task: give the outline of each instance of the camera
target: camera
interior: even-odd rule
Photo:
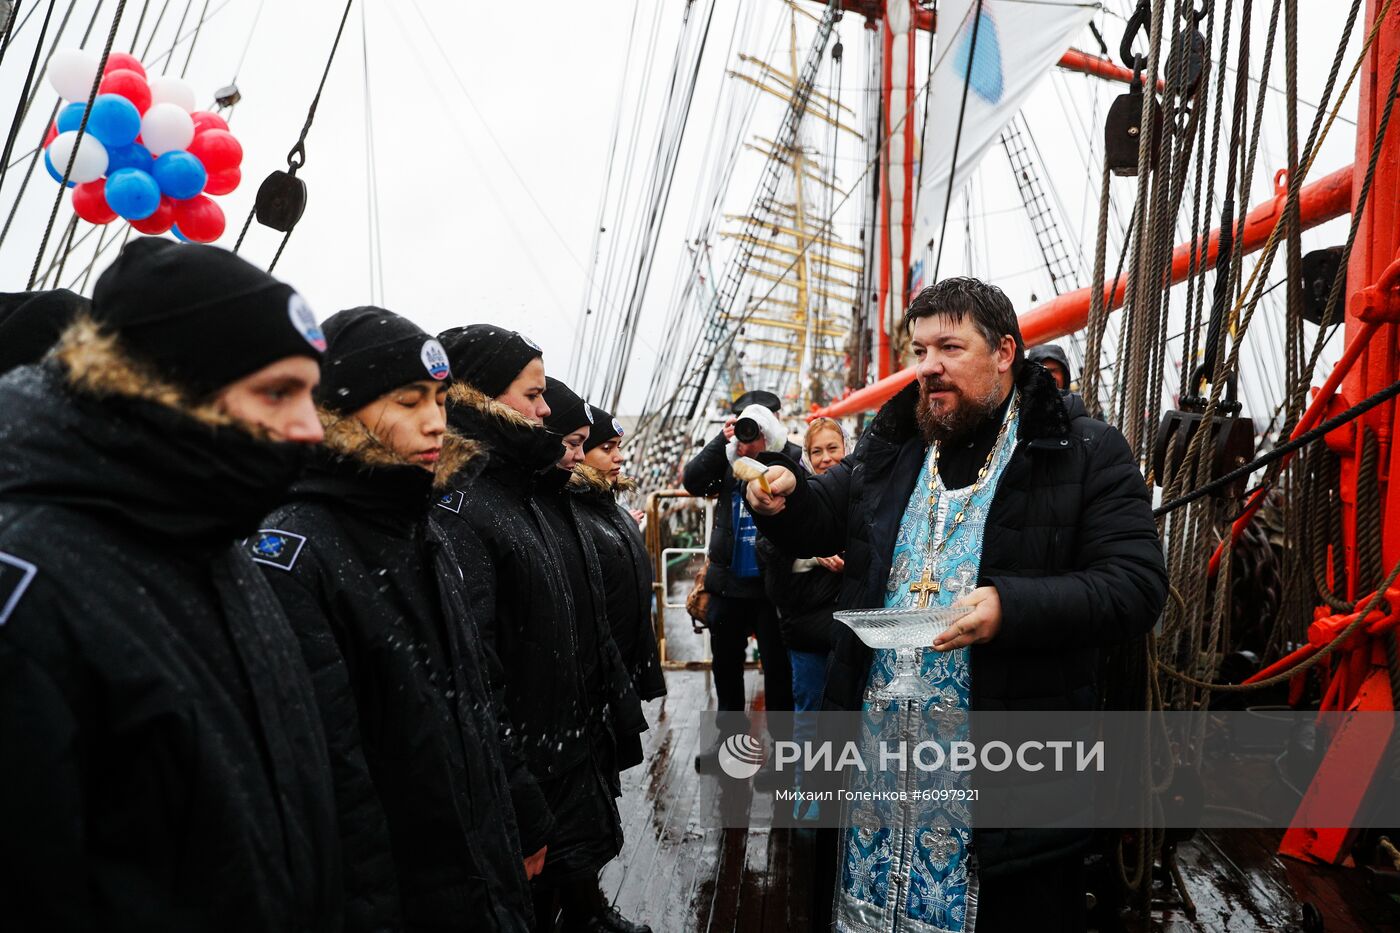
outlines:
[[[751,443],[762,437],[762,431],[757,421],[752,418],[745,417],[737,420],[734,425],[734,435],[741,443]]]

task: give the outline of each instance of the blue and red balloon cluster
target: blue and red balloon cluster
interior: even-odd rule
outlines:
[[[61,108],[44,142],[46,168],[59,183],[71,159],[70,183],[74,213],[84,220],[100,226],[122,217],[141,233],[155,235],[169,231],[182,240],[213,243],[224,231],[226,223],[223,211],[211,197],[231,193],[241,182],[242,148],[223,118],[213,112],[195,111],[195,92],[180,78],[148,75],[136,57],[118,51],[110,53],[89,113],[85,105],[97,76],[98,57],[82,50],[70,49],[53,54],[48,80],[68,103]],[[80,143],[78,131],[86,114],[87,126]]]

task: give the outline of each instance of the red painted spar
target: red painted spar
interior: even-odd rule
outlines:
[[[1058,296],[1021,315],[1019,320],[1023,338],[1028,346],[1046,342],[1082,329],[1087,322],[1093,291],[1091,286]],[[1352,202],[1353,167],[1348,166],[1303,187],[1300,193],[1300,215],[1303,228],[1307,229],[1348,213]],[[823,408],[815,409],[808,417],[839,417],[876,409],[915,378],[912,366],[853,392]],[[1241,246],[1244,255],[1262,248],[1281,218],[1287,186],[1284,172],[1276,175],[1276,192],[1273,198],[1253,208],[1246,217]],[[1173,252],[1170,275],[1173,284],[1185,281],[1190,271],[1192,243],[1178,245]],[[1125,276],[1114,282],[1105,282],[1100,287],[1111,311],[1124,304]],[[1218,228],[1210,233],[1205,260],[1205,268],[1214,268],[1218,257],[1220,232]]]

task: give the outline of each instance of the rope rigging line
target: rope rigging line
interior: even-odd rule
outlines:
[[[25,80],[6,140],[3,153],[0,153],[0,189],[3,186],[14,144],[27,108],[25,101],[29,94],[37,69],[44,41],[57,0],[50,0]],[[0,237],[1,244],[4,237]]]
[[[67,287],[71,289],[77,288],[81,280],[83,290],[98,262],[114,244],[119,244],[119,248],[124,247],[129,240],[133,228],[127,226],[121,239],[113,238],[109,240],[104,236],[99,236],[97,247],[85,266],[84,271],[75,277]],[[63,261],[89,238],[95,228],[90,228],[72,244],[71,248],[60,254]],[[202,23],[212,19],[233,0],[225,0],[193,27],[197,30]],[[40,281],[47,282],[50,276],[58,266],[61,257],[56,256]],[[168,57],[189,35],[175,37],[173,44],[163,53]],[[13,221],[14,211],[18,206],[18,198],[13,206],[9,220]],[[0,233],[0,243],[3,243],[4,233],[8,231],[9,225],[7,221],[5,231]],[[137,34],[133,36],[133,49],[139,40],[139,29]],[[93,19],[89,24],[88,34],[95,24],[96,10]],[[55,280],[55,288],[60,284]],[[26,183],[30,177],[26,174]],[[84,35],[84,43],[88,35]],[[35,166],[31,163],[30,170]],[[101,230],[106,231],[104,226]]]
[[[175,31],[176,35],[179,35],[183,29],[193,5],[193,0],[186,0],[186,5],[177,24]],[[161,67],[161,74],[164,75],[168,73],[169,66],[173,57],[166,58]]]
[[[821,58],[835,22],[837,5],[830,3],[820,22],[810,52],[794,82],[795,97],[791,99],[754,196],[738,246],[726,267],[722,281],[715,290],[700,337],[701,363],[695,370],[698,380],[684,379],[665,403],[663,420],[668,422],[675,405],[681,401],[688,422],[696,418],[702,396],[717,363],[723,366],[738,332],[758,308],[755,302],[735,327],[726,329],[724,319],[727,313],[732,319],[731,308],[747,275],[749,262],[759,239],[755,234],[760,225],[757,217],[771,206],[782,162],[781,154],[796,144],[797,135]],[[779,272],[761,302],[773,293],[786,275],[802,262],[814,241],[810,241],[800,249],[786,268]],[[644,409],[637,433],[639,437],[661,409]],[[829,231],[832,218],[827,218],[817,236]],[[843,195],[843,202],[850,197],[854,188]]]
[[[630,73],[640,5],[640,0],[634,1],[623,58],[623,65],[608,143],[604,174],[589,248],[590,264],[586,271],[589,280],[581,298],[575,333],[586,340],[594,288],[593,278],[598,269],[601,247],[601,236],[617,158],[617,148],[621,130],[627,78]],[[576,354],[570,359],[569,385],[579,385],[581,361],[586,357],[582,354]]]
[[[306,158],[305,142],[314,122],[318,106],[339,46],[354,0],[347,0],[335,35],[334,40],[315,93],[307,112],[306,118],[297,140],[289,152],[287,157],[288,171],[292,176],[305,164]],[[294,225],[285,234],[267,270],[270,274],[274,270],[295,229]],[[256,203],[251,210],[233,250],[235,254],[239,251],[256,211]]]
[[[15,4],[11,9],[5,24],[5,31],[3,37],[0,41],[0,64],[2,64],[10,46],[12,40],[18,32],[22,30],[32,14],[38,7],[38,2],[30,8],[16,29],[15,16],[20,7],[21,0],[16,0]]]
[[[94,99],[97,95],[105,67],[128,0],[118,0],[117,7],[112,23],[84,108],[76,139],[62,176],[28,281],[26,290],[32,289],[40,268],[55,221],[67,190],[67,185],[82,142],[85,137]]]
[[[722,218],[724,196],[730,185],[743,149],[743,142],[756,113],[761,93],[743,82],[730,82],[725,85],[725,95],[729,103],[724,131],[711,139],[721,142],[707,153],[707,158],[717,150],[728,154],[722,159],[713,157],[710,172],[708,207],[702,197],[693,210],[687,226],[696,233],[687,241],[692,244],[690,265],[678,267],[662,351],[652,371],[649,387],[644,398],[658,398],[664,393],[663,384],[672,380],[676,357],[684,350],[698,344],[713,299],[700,297],[696,288],[719,280],[713,268],[710,243]],[[782,32],[782,20],[778,18],[763,59],[770,59],[775,55]],[[748,47],[752,40],[749,34],[757,18],[751,6],[741,45]],[[732,39],[724,61],[732,59],[735,43]],[[702,206],[705,211],[703,220],[696,219]],[[708,270],[708,277],[702,273],[702,267]]]
[[[260,21],[266,0],[260,0],[251,24],[230,83],[236,85],[238,76],[240,76],[252,43],[258,25]]]
[[[366,229],[368,240],[367,265],[370,281],[370,295],[372,303],[384,306],[384,288],[382,235],[380,229],[380,221],[376,156],[368,46],[367,2],[360,5],[362,37],[362,58],[365,122],[366,176]]]
[[[938,240],[938,247],[930,281],[938,281],[947,227],[947,221],[953,194],[966,107],[971,84],[971,75],[976,59],[978,48],[977,40],[982,18],[983,0],[977,0],[970,41],[970,47],[953,146],[949,179],[944,201],[942,223]],[[931,82],[934,70],[931,62],[925,86]],[[925,108],[929,103],[926,97]]]
[[[207,21],[209,8],[211,0],[205,0],[192,36],[186,58],[179,76],[184,79],[187,73],[200,36],[203,23]]]
[[[19,188],[13,200],[3,228],[0,228],[0,247],[2,247],[12,226],[22,200],[25,195],[43,151],[43,146],[36,146],[29,156],[29,161]],[[99,0],[93,11],[79,46],[85,46],[94,28],[103,5],[103,0]],[[41,142],[50,124],[54,121],[59,109],[60,102],[56,100],[52,108],[39,138]],[[66,13],[49,54],[52,55],[71,15],[73,3]],[[24,105],[24,115],[21,120],[26,116],[38,92],[37,86]],[[0,161],[0,181],[10,165]],[[42,46],[42,35],[38,44]]]
[[[716,2],[711,1],[687,83],[680,93],[681,105],[673,132],[673,140],[658,168],[660,174],[654,177],[650,209],[644,226],[645,236],[637,241],[639,245],[646,244],[643,254],[637,258],[631,280],[621,329],[622,339],[615,343],[607,367],[610,378],[602,388],[603,397],[609,400],[609,410],[616,410],[625,384],[627,366],[637,335],[637,324],[655,256],[655,244],[666,212],[675,178],[675,168],[687,127],[704,52],[711,29]]]

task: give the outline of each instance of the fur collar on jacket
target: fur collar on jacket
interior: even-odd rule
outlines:
[[[559,436],[536,424],[513,409],[463,382],[456,382],[448,391],[448,426],[462,437],[476,441],[485,455],[483,468],[487,471],[523,473],[522,479],[544,471],[554,466],[563,456],[562,442]]]
[[[395,452],[376,437],[355,416],[337,413],[323,407],[318,412],[325,434],[323,446],[331,454],[369,468],[380,467],[417,466]],[[435,490],[444,489],[480,455],[480,445],[449,430],[442,436],[442,450],[434,472],[433,486]]]
[[[630,492],[638,487],[638,483],[634,478],[622,475],[615,479],[609,479],[607,475],[586,464],[581,463],[575,467],[568,485],[569,490],[577,493],[611,497],[616,493]]]

